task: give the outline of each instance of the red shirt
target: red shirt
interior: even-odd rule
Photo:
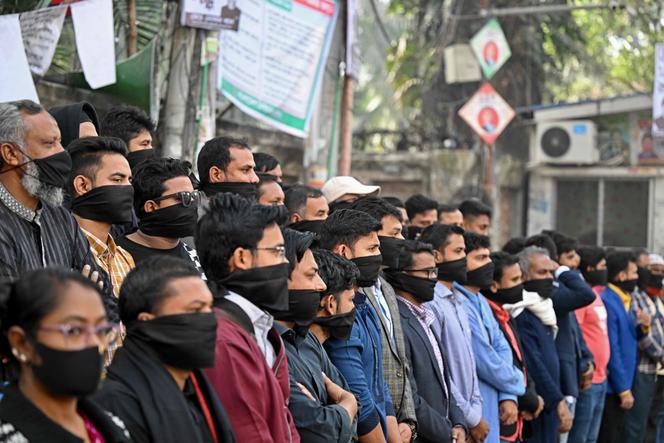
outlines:
[[[610,357],[610,347],[607,324],[607,312],[599,293],[605,288],[601,286],[597,286],[593,288],[596,295],[594,302],[587,306],[576,310],[575,313],[585,341],[594,358],[595,366],[595,370],[592,381],[593,384],[599,384],[604,382],[607,377],[607,367]]]

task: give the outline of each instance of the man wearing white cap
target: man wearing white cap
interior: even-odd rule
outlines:
[[[322,191],[329,204],[344,202],[352,202],[363,196],[377,196],[381,190],[380,186],[364,185],[352,176],[338,176],[328,180],[323,186]]]

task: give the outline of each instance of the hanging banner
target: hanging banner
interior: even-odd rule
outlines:
[[[664,137],[664,43],[660,43],[656,45],[655,54],[655,70],[653,92],[653,114],[652,135],[656,137]]]
[[[346,74],[349,76],[357,79],[359,76],[361,61],[361,52],[360,43],[358,38],[359,32],[358,34],[359,27],[357,9],[358,5],[356,0],[347,0],[347,16],[346,39]]]
[[[21,31],[18,14],[13,14],[9,15],[0,15],[0,54],[2,54],[2,62],[0,62],[0,102],[4,102],[24,99],[28,99],[39,102],[37,94],[26,55],[25,49],[21,35]]]
[[[41,76],[45,75],[49,68],[61,33],[65,16],[67,10],[67,6],[58,6],[31,11],[20,14],[20,18],[21,32],[26,51],[26,54],[30,68],[33,73]]]
[[[495,90],[490,83],[485,83],[480,88],[463,107],[459,110],[458,114],[480,137],[486,144],[493,144],[507,126],[515,116],[515,112],[508,104]]]
[[[498,20],[494,18],[488,21],[484,27],[471,39],[470,44],[479,62],[486,79],[491,79],[493,76],[511,56],[511,51]]]
[[[254,2],[244,2],[238,32],[225,32],[221,34],[220,62],[221,92],[244,112],[287,133],[300,137],[306,136],[316,97],[319,91],[323,72],[339,8],[335,0],[265,0]]]
[[[86,80],[92,88],[96,89],[116,83],[116,68],[115,45],[112,0],[88,0],[70,4],[75,34],[77,51]]]

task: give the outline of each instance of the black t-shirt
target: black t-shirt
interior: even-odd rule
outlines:
[[[156,249],[147,247],[130,240],[126,237],[121,237],[116,243],[130,253],[135,261],[136,265],[149,258],[156,255],[166,255],[183,259],[194,262],[194,264],[198,264],[193,259],[183,242],[180,241],[176,247],[171,249]]]

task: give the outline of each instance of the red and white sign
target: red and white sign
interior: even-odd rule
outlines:
[[[515,116],[515,112],[503,98],[498,94],[490,83],[484,83],[468,102],[459,110],[458,114],[481,138],[486,144],[493,144],[500,135]]]

